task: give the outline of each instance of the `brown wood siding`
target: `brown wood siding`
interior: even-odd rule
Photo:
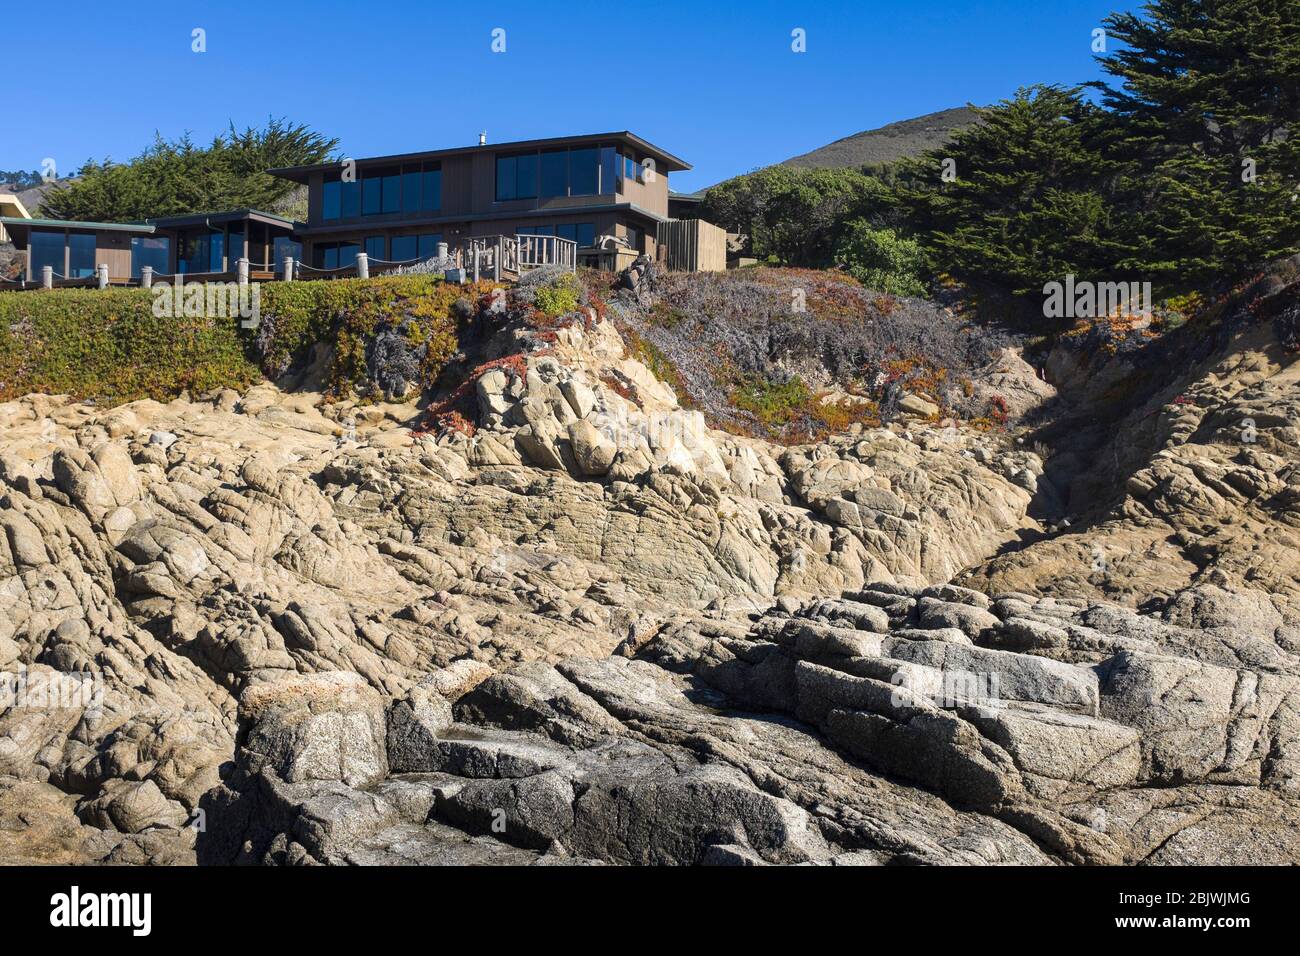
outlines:
[[[96,252],[95,261],[97,267],[102,264],[108,264],[110,278],[114,280],[123,280],[131,277],[131,234],[118,232],[96,232]]]
[[[726,271],[726,231],[702,219],[672,220],[658,225],[658,242],[666,246],[667,265],[670,270],[695,272],[702,271]]]

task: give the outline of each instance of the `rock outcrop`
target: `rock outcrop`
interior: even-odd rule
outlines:
[[[593,311],[540,332],[503,324],[456,395],[474,409],[470,426],[427,431],[400,374],[383,386],[388,401],[323,406],[316,395],[273,387],[105,409],[56,396],[30,396],[0,408],[0,861],[168,863],[977,863],[1296,862],[1300,656],[1294,553],[1297,387],[1295,367],[1262,332],[1118,435],[1149,450],[1125,480],[1122,501],[1071,528],[1059,520],[1082,495],[1057,453],[913,412],[892,424],[789,447],[717,431],[626,350],[617,331]],[[997,365],[1028,407],[1047,396],[1013,355]],[[1236,440],[1249,417],[1255,439]]]

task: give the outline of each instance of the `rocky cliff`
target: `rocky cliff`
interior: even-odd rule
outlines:
[[[1238,335],[1113,432],[1115,443],[1140,443],[1125,476],[1091,475],[1092,517],[1074,522],[1066,468],[1049,446],[936,418],[923,403],[804,446],[717,431],[632,353],[613,321],[592,307],[543,325],[486,306],[482,326],[435,403],[325,403],[317,392],[274,387],[106,408],[44,395],[0,405],[0,664],[10,679],[0,705],[0,860],[151,862],[1074,863],[1296,861],[1297,630],[1293,606],[1297,389],[1293,363],[1267,323]],[[1026,410],[1048,396],[1015,352],[1006,352],[979,380],[1024,395]],[[1247,416],[1259,440],[1241,446],[1229,439]]]

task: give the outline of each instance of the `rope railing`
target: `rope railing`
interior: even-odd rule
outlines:
[[[357,267],[354,263],[349,265],[330,268],[322,268],[311,266],[298,260],[294,260],[294,271],[304,270],[324,275],[338,274],[346,272],[355,272]]]

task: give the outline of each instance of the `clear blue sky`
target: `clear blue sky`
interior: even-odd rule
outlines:
[[[892,121],[967,103],[988,104],[1034,82],[1078,83],[1100,75],[1090,50],[1091,32],[1111,10],[1137,7],[1137,0],[975,0],[707,3],[702,0],[437,3],[430,0],[297,0],[104,3],[62,0],[19,30],[29,41],[6,45],[5,67],[14,87],[0,137],[0,169],[36,169],[50,156],[64,174],[91,157],[127,160],[160,133],[169,138],[189,131],[202,142],[233,121],[240,127],[281,115],[337,137],[345,155],[368,156],[470,144],[484,128],[491,142],[628,128],[694,164],[693,171],[673,176],[672,188],[685,192]],[[791,52],[791,30],[806,29],[807,53]],[[207,53],[192,53],[191,30],[206,29]],[[506,53],[491,52],[492,29],[505,29]]]

